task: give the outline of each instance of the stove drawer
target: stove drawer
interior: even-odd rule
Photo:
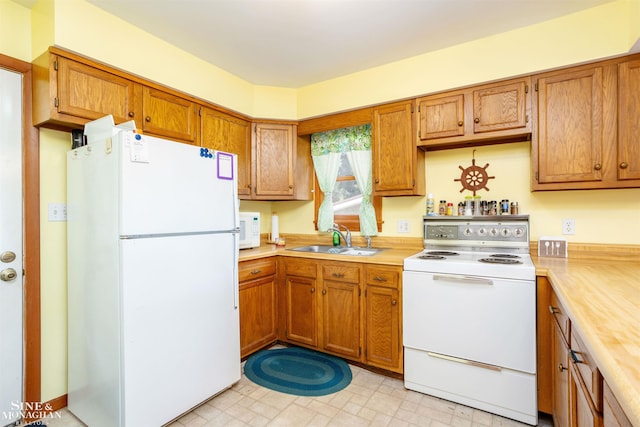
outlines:
[[[536,373],[536,306],[535,281],[524,281],[407,271],[403,272],[403,330],[404,346],[530,373]]]

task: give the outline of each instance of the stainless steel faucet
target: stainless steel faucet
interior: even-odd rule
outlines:
[[[346,230],[346,234],[340,231],[340,225],[334,223],[332,227],[328,229],[328,232],[337,232],[342,238],[344,240],[347,247],[350,248],[352,247],[351,234],[350,230],[345,226],[341,226]]]

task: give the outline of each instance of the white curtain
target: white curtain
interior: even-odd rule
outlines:
[[[375,211],[371,202],[372,182],[371,125],[367,124],[312,134],[311,139],[314,167],[321,190],[324,194],[324,198],[318,213],[318,230],[327,231],[334,223],[333,199],[332,194],[335,184],[339,168],[341,153],[346,153],[357,183],[363,197],[360,209],[360,233],[367,236],[377,235],[377,228]]]
[[[323,202],[319,208],[318,217],[318,230],[323,231],[327,231],[334,225],[334,212],[332,200],[332,193],[335,185],[340,163],[341,153],[329,153],[319,156],[313,156],[313,162],[320,188],[324,195]]]

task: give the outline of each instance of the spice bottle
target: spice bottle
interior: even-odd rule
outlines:
[[[453,216],[454,214],[454,210],[453,203],[449,202],[450,203],[447,203],[446,215],[449,216]]]
[[[429,216],[433,216],[434,214],[434,198],[433,194],[429,193],[427,197],[426,206],[426,215]]]
[[[465,196],[465,202],[464,215],[467,216],[472,216],[473,214],[473,203],[472,196]]]
[[[518,202],[514,201],[515,202],[511,202],[510,209],[510,213],[513,215],[517,215],[519,210],[518,207]]]
[[[501,201],[500,208],[500,215],[504,215],[509,214],[509,201],[508,199],[504,199]]]
[[[446,200],[440,200],[439,207],[439,215],[442,216],[446,216],[447,204]]]
[[[465,210],[465,203],[463,202],[459,202],[458,207],[458,211],[457,215],[460,216],[464,216]]]

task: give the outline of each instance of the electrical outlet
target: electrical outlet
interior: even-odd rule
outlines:
[[[66,204],[62,203],[48,203],[48,221],[52,222],[53,221],[67,221],[67,213]]]
[[[397,229],[398,233],[408,233],[410,232],[409,221],[407,220],[398,220]]]
[[[574,235],[575,233],[575,223],[574,219],[569,218],[571,219],[563,219],[562,222],[562,234],[567,235]]]

